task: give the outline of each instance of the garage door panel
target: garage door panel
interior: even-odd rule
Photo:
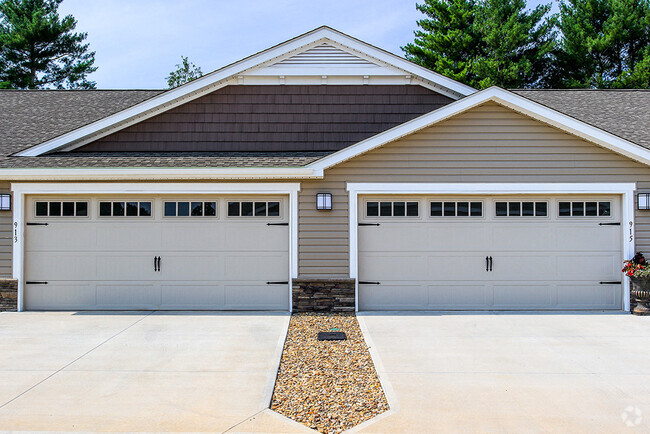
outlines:
[[[229,280],[250,280],[252,275],[259,276],[264,280],[286,280],[288,271],[288,253],[277,253],[273,252],[265,253],[258,252],[244,255],[240,254],[235,255],[230,253],[225,259],[225,268],[224,279]]]
[[[278,310],[285,310],[288,303],[288,293],[289,289],[288,285],[269,285],[263,282],[246,284],[236,283],[225,284],[225,306],[230,309],[241,310],[273,309]]]
[[[542,251],[554,248],[557,244],[556,234],[554,230],[553,225],[544,223],[531,225],[531,221],[527,221],[529,224],[522,224],[518,222],[508,224],[500,223],[493,223],[492,238],[491,248],[494,249],[495,244],[502,247],[500,248],[516,251]]]
[[[75,253],[51,251],[39,252],[34,251],[26,254],[26,270],[30,270],[25,280],[42,280],[49,281],[66,280],[70,281],[81,280],[88,280],[93,279],[97,271],[95,257],[93,254]]]
[[[424,227],[420,224],[414,224],[402,223],[403,224],[381,222],[381,226],[359,227],[359,237],[363,239],[362,247],[364,251],[396,251],[395,240],[400,240],[400,244],[408,245],[411,251],[427,251],[431,249],[431,243],[429,234],[426,227]]]
[[[359,268],[365,278],[359,280],[402,280],[406,281],[411,280],[416,276],[426,276],[427,272],[428,257],[424,256],[402,253],[383,252],[379,253],[367,253],[360,259]]]
[[[63,251],[67,250],[82,251],[91,251],[95,249],[97,244],[96,233],[95,228],[88,224],[72,224],[56,222],[54,223],[48,223],[48,226],[30,226],[25,238],[25,252],[38,251]]]
[[[159,290],[155,284],[134,284],[117,282],[113,283],[108,282],[105,284],[98,284],[96,288],[97,298],[96,308],[115,309],[156,309],[160,304],[160,294]]]
[[[224,279],[225,274],[224,257],[224,253],[204,254],[181,254],[176,253],[161,255],[160,266],[160,277],[166,281],[185,281],[220,280]]]
[[[25,308],[29,310],[77,310],[96,305],[96,295],[94,282],[76,282],[72,281],[54,282],[50,281],[47,285],[26,285],[26,289],[24,297]]]
[[[151,280],[156,278],[156,274],[153,261],[154,253],[139,253],[137,254],[97,254],[95,258],[96,279],[100,280],[127,280],[132,281]]]
[[[467,246],[472,246],[471,252],[488,250],[492,243],[490,232],[486,231],[484,224],[466,224],[460,226],[456,226],[442,225],[438,227],[434,224],[429,225],[428,231],[428,240],[424,250],[431,250],[443,252],[459,252],[468,251]]]
[[[598,222],[594,221],[591,225],[581,225],[559,226],[557,230],[557,250],[568,250],[589,252],[606,249],[611,249],[612,246],[620,247],[621,241],[621,230],[620,226],[598,226]]]
[[[97,239],[96,249],[103,251],[115,251],[119,252],[130,251],[153,251],[160,250],[161,246],[160,237],[160,228],[155,224],[143,224],[139,222],[131,224],[125,223],[116,224],[112,222],[109,224],[104,225],[100,222],[94,226],[97,233],[96,239]]]
[[[620,270],[622,261],[618,252],[613,252],[609,253],[597,254],[590,253],[569,255],[561,254],[557,254],[557,275],[562,276],[563,280],[591,280],[592,282],[602,280],[621,280]]]
[[[575,308],[575,309],[587,307],[594,309],[622,309],[622,302],[620,290],[620,285],[594,285],[589,282],[583,283],[558,285],[558,304],[564,306],[569,309]]]
[[[428,280],[457,282],[461,277],[464,280],[483,280],[486,276],[486,255],[481,253],[471,252],[465,252],[461,253],[453,252],[446,254],[429,255],[424,273],[418,274]]]
[[[489,294],[489,287],[483,284],[477,284],[474,282],[456,282],[443,285],[428,285],[428,307],[432,308],[447,309],[479,309],[491,304],[491,294]]]
[[[550,276],[554,275],[555,262],[555,258],[553,254],[547,254],[524,252],[502,253],[492,255],[492,270],[487,277],[493,280],[521,280],[525,281],[548,280]]]
[[[371,285],[359,284],[359,308],[363,310],[413,310],[427,308],[428,304],[428,297],[426,283],[419,284],[411,282],[407,283],[393,282],[382,282],[382,285]]]
[[[171,285],[165,284],[161,285],[161,309],[219,309],[225,307],[225,292],[223,284],[213,282],[204,284]]]
[[[204,251],[208,252],[227,248],[224,244],[224,231],[220,224],[212,224],[208,221],[204,222],[198,222],[192,225],[178,221],[167,221],[161,234],[161,251]]]
[[[228,229],[224,234],[222,241],[223,245],[219,249],[235,252],[258,251],[267,251],[284,250],[288,244],[288,228],[285,226],[267,226],[268,220],[249,224],[228,221]]]
[[[544,309],[551,308],[557,305],[556,290],[554,284],[534,284],[524,281],[518,282],[496,283],[492,285],[493,297],[493,307],[504,309]]]

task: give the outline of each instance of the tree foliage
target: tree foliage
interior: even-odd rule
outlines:
[[[169,89],[174,88],[194,80],[201,77],[203,74],[200,67],[197,67],[194,63],[190,62],[186,56],[181,56],[182,61],[181,64],[176,64],[176,69],[169,74],[166,78]]]
[[[646,0],[567,0],[560,3],[559,26],[562,34],[559,64],[561,72],[555,81],[559,87],[625,88],[650,88],[650,2]]]
[[[415,41],[403,47],[407,59],[474,87],[481,88],[497,85],[504,87],[530,87],[544,82],[552,62],[555,45],[555,18],[547,16],[551,5],[540,5],[532,11],[526,10],[526,0],[425,0],[423,4],[418,4],[417,9],[428,17],[416,23],[422,29],[415,32]]]
[[[484,88],[493,85],[509,88],[528,87],[650,88],[650,0],[562,0],[559,14],[550,14],[551,4],[540,5],[532,10],[526,9],[526,0],[425,0],[416,6],[426,17],[418,22],[414,42],[403,47],[407,59],[473,87]]]
[[[88,51],[89,45],[84,43],[87,37],[87,33],[74,33],[77,22],[71,14],[60,19],[57,11],[59,4],[64,0],[0,0],[0,82],[6,87],[21,89],[50,88],[95,88],[95,83],[87,79],[87,75],[95,71],[94,60],[95,53]]]

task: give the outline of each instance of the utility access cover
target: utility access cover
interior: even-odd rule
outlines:
[[[318,339],[319,341],[328,340],[346,340],[347,338],[345,333],[343,332],[319,332],[318,335]]]

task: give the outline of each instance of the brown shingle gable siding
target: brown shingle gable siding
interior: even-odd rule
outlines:
[[[77,149],[76,152],[185,152],[192,151],[215,152],[311,152],[336,151],[452,102],[451,99],[420,86],[410,85],[361,86],[349,85],[317,85],[281,86],[263,85],[259,86],[229,86]]]

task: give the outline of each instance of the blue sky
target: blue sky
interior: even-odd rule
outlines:
[[[389,51],[402,55],[400,47],[413,39],[413,31],[421,15],[415,8],[416,0],[246,0],[232,1],[216,0],[64,0],[59,9],[61,15],[72,14],[78,21],[77,31],[88,32],[88,40],[96,54],[96,64],[100,69],[89,77],[98,83],[98,88],[111,89],[140,88],[166,88],[165,78],[179,61],[181,55],[187,56],[206,73],[322,25],[327,25]],[[531,7],[540,0],[528,0]]]

